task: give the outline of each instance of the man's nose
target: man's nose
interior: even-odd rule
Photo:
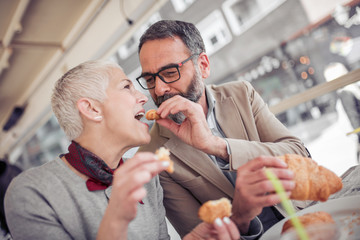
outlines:
[[[161,80],[159,76],[156,76],[155,81],[155,94],[158,96],[162,96],[167,92],[170,90],[169,84],[166,83]]]

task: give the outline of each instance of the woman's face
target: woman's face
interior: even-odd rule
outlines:
[[[147,124],[140,121],[140,120],[144,115],[145,111],[143,105],[149,100],[146,96],[134,88],[132,83],[120,69],[113,69],[108,88],[106,89],[107,98],[103,103],[103,119],[108,137],[114,139],[114,141],[120,141],[129,147],[133,147],[149,143],[150,137]]]

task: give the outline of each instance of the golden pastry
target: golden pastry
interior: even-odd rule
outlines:
[[[226,198],[222,198],[218,200],[211,200],[206,202],[199,208],[198,215],[201,220],[208,223],[213,223],[217,217],[221,219],[225,217],[229,217],[231,216],[231,212],[232,206],[230,201]]]
[[[145,116],[147,120],[156,120],[160,119],[160,115],[157,114],[155,109],[152,109],[148,111],[147,112]]]
[[[302,225],[306,228],[313,225],[314,229],[322,224],[335,224],[335,222],[331,215],[329,213],[321,211],[320,211],[312,213],[308,213],[298,217]],[[293,229],[294,229],[294,227],[290,219],[284,223],[284,224],[282,228],[281,234],[283,234]],[[335,233],[336,232],[332,233],[335,234]]]
[[[322,201],[326,201],[330,195],[342,189],[342,183],[341,179],[334,173],[328,169],[324,167],[318,165],[314,160],[294,154],[286,154],[283,156],[277,157],[283,160],[288,164],[288,168],[294,172],[295,176],[294,178],[296,186],[291,192],[290,199],[299,200],[307,200]]]
[[[167,172],[172,173],[174,172],[174,164],[173,162],[170,158],[170,154],[169,150],[163,147],[160,147],[155,153],[157,157],[158,157],[160,161],[167,161],[169,162],[169,166],[166,170]]]

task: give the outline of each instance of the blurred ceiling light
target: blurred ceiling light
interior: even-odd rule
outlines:
[[[312,75],[316,72],[315,71],[313,67],[309,67],[308,72],[311,76]]]
[[[306,72],[302,72],[301,74],[301,78],[305,80],[306,79],[308,78],[308,74]]]

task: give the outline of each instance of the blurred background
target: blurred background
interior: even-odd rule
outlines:
[[[357,82],[360,78],[360,1],[330,0],[124,0],[0,0],[0,159],[24,170],[44,163],[67,151],[68,142],[53,115],[50,106],[50,98],[54,82],[68,70],[84,61],[92,59],[109,59],[120,64],[133,81],[141,72],[137,52],[139,37],[150,24],[162,19],[176,19],[192,22],[198,27],[204,39],[211,66],[211,77],[205,80],[207,84],[220,84],[231,81],[250,81],[280,121],[306,144],[314,160],[341,175],[350,167],[358,163],[359,138],[357,134],[345,135],[360,126],[360,90]],[[137,149],[132,149],[125,156],[131,157]],[[145,109],[155,107],[150,100]],[[139,90],[144,91],[136,84]]]

